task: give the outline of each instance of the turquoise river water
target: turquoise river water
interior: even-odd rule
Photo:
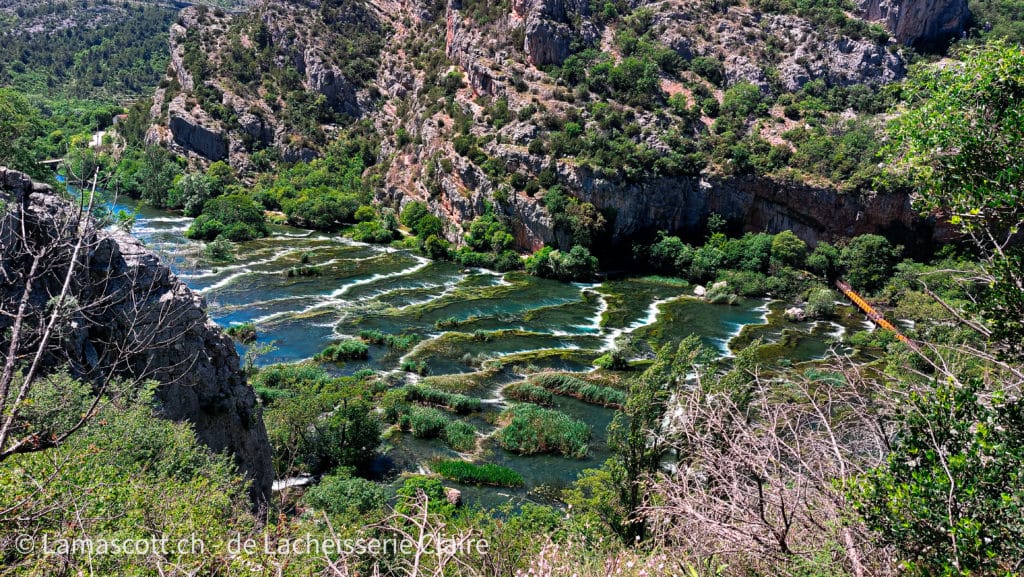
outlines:
[[[692,288],[653,279],[630,279],[591,284],[569,284],[531,277],[522,273],[500,273],[429,260],[410,251],[359,243],[340,236],[278,226],[268,238],[238,245],[235,263],[215,267],[202,260],[202,244],[183,238],[191,219],[167,212],[131,206],[138,213],[133,233],[159,253],[183,281],[206,298],[209,316],[223,326],[252,321],[256,325],[259,343],[273,343],[276,349],[258,359],[260,365],[308,359],[334,340],[357,336],[361,329],[376,329],[393,334],[415,333],[422,339],[409,351],[393,352],[382,346],[371,347],[369,361],[328,366],[333,373],[348,374],[364,368],[387,372],[396,385],[422,378],[399,370],[404,360],[424,361],[429,368],[428,381],[441,380],[483,400],[484,413],[468,417],[483,439],[482,449],[474,458],[509,466],[524,475],[528,486],[521,490],[462,488],[467,499],[489,505],[542,485],[557,487],[571,483],[581,469],[600,465],[608,456],[604,433],[614,411],[560,396],[554,407],[587,423],[593,432],[589,454],[583,460],[544,455],[524,457],[508,453],[487,438],[495,416],[505,404],[500,388],[543,369],[590,372],[595,358],[617,344],[632,339],[639,357],[649,356],[650,346],[672,342],[692,333],[723,356],[733,355],[730,345],[758,338],[776,347],[793,363],[823,358],[846,330],[863,329],[863,318],[847,306],[835,322],[786,323],[780,320],[785,303],[746,299],[735,305],[711,305],[692,297]],[[423,441],[396,432],[385,442],[386,461],[392,470],[422,470],[435,457],[457,456],[441,440]],[[303,255],[323,273],[314,277],[287,277],[287,270],[300,264]]]

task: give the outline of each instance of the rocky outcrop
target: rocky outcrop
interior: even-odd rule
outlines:
[[[480,34],[474,22],[465,18],[461,11],[461,3],[454,0],[449,3],[446,18],[446,37],[445,48],[446,56],[462,69],[474,93],[478,95],[493,95],[502,92],[507,85],[507,79],[501,71],[501,66],[493,65],[493,60],[485,46],[481,45]]]
[[[376,15],[361,3],[344,3],[347,16],[328,15],[317,2],[286,2],[278,0],[266,3],[259,11],[261,20],[192,7],[182,10],[178,22],[169,30],[170,60],[166,79],[155,92],[150,114],[152,123],[145,140],[150,144],[163,144],[201,164],[225,159],[240,173],[250,170],[253,151],[276,147],[286,161],[316,158],[328,138],[315,119],[299,129],[293,119],[299,117],[308,121],[312,106],[297,112],[290,107],[301,106],[290,92],[303,90],[323,96],[322,105],[341,116],[359,118],[375,107],[376,91],[363,79],[347,78],[335,43],[361,42],[361,38],[343,37],[335,18],[343,24],[365,28],[367,34],[382,34]],[[237,39],[243,50],[259,51],[252,56],[276,69],[288,70],[288,84],[273,98],[259,84],[231,77],[231,35],[227,32],[234,27],[240,29]],[[185,65],[185,42],[190,36],[199,42],[200,50],[209,57],[206,78],[196,79]],[[350,17],[358,20],[357,25],[345,20]]]
[[[185,94],[180,94],[172,100],[169,107],[168,118],[168,126],[174,142],[185,150],[194,152],[212,162],[225,159],[228,155],[228,144],[225,133],[218,123],[210,117],[199,105],[188,109]]]
[[[863,19],[883,23],[899,43],[906,45],[924,45],[946,41],[960,34],[968,22],[970,15],[967,0],[858,0],[858,10]]]
[[[701,16],[684,12],[657,11],[652,28],[660,30],[659,40],[687,60],[697,56],[715,56],[723,61],[727,86],[746,81],[756,85],[766,93],[770,87],[768,71],[774,68],[782,88],[787,91],[796,91],[811,80],[822,79],[831,85],[885,84],[898,80],[906,74],[905,59],[900,52],[868,38],[851,38],[826,27],[818,26],[803,18],[789,14],[766,14],[740,6],[732,6],[722,12],[716,12]]]
[[[571,54],[571,43],[574,37],[587,37],[591,39],[596,37],[596,30],[593,25],[582,19],[589,14],[589,4],[581,0],[515,0],[513,4],[513,17],[525,25],[524,44],[523,49],[530,63],[537,67],[552,65],[561,65]],[[585,30],[573,30],[573,21],[586,28]]]
[[[891,83],[906,75],[906,65],[902,55],[868,39],[854,39],[844,36],[831,36],[818,34],[807,21],[794,16],[782,15],[767,17],[766,29],[795,47],[782,60],[778,66],[780,80],[787,91],[796,91],[809,81],[822,78],[832,85],[874,84],[878,85]]]
[[[61,334],[60,357],[52,359],[54,367],[66,365],[72,374],[91,382],[110,374],[160,383],[156,393],[160,415],[173,420],[191,422],[198,440],[217,452],[232,453],[241,471],[252,481],[251,494],[256,503],[268,498],[272,484],[271,452],[258,401],[239,367],[239,358],[232,341],[206,316],[204,299],[189,289],[139,241],[123,231],[92,229],[87,233],[81,262],[73,283],[75,303],[82,309]],[[24,174],[0,168],[0,198],[17,207],[6,214],[0,224],[0,262],[8,272],[24,264],[15,257],[21,241],[12,227],[23,214],[28,235],[35,242],[51,243],[66,233],[72,207],[47,186],[32,182]],[[32,296],[32,306],[42,309],[48,304],[54,279],[45,278]],[[13,282],[0,288],[5,303],[22,289]],[[58,271],[67,269],[72,253],[53,255],[68,261],[50,264]],[[4,315],[0,319],[0,334],[10,320]]]

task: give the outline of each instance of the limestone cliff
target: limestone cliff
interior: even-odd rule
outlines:
[[[970,14],[967,0],[859,0],[858,5],[859,12],[866,20],[882,22],[900,44],[911,45],[926,45],[946,41],[959,35],[969,21]]]
[[[118,230],[92,230],[84,245],[88,248],[73,283],[75,300],[84,311],[61,331],[61,355],[50,360],[52,366],[66,366],[75,375],[90,381],[112,375],[157,381],[158,412],[167,418],[191,423],[199,440],[215,451],[233,454],[241,472],[252,480],[251,494],[256,503],[267,500],[273,479],[270,447],[256,396],[244,377],[233,342],[206,316],[204,298],[193,292],[134,237]],[[0,167],[0,197],[10,209],[0,222],[0,261],[8,279],[23,278],[17,272],[23,263],[15,258],[21,228],[11,229],[23,214],[27,233],[36,242],[47,242],[61,234],[62,224],[73,207],[47,186],[33,182],[23,174]],[[37,283],[31,305],[42,311],[49,300],[54,278]],[[3,285],[4,302],[21,293],[21,286],[14,282]],[[0,316],[0,333],[11,321]],[[66,271],[68,263],[61,263],[54,268]],[[54,258],[72,258],[70,253]]]
[[[750,170],[733,172],[714,142],[733,132],[756,145],[796,153],[798,144],[785,136],[800,128],[840,131],[851,118],[881,127],[880,110],[864,112],[846,105],[806,120],[794,103],[809,86],[820,103],[828,90],[854,86],[870,100],[882,86],[906,75],[906,57],[900,43],[933,35],[960,25],[955,1],[939,7],[935,0],[875,0],[861,5],[861,15],[889,27],[873,26],[844,13],[839,19],[762,8],[764,3],[667,0],[604,4],[599,13],[585,0],[364,0],[348,3],[355,12],[337,13],[338,0],[320,3],[271,0],[249,15],[221,19],[189,8],[172,38],[170,86],[158,90],[153,106],[152,140],[167,142],[203,163],[223,156],[244,173],[255,150],[270,150],[287,162],[312,158],[344,118],[359,117],[373,123],[381,136],[378,198],[396,209],[413,200],[423,200],[447,222],[446,237],[457,244],[462,238],[462,225],[490,209],[506,219],[521,249],[534,250],[548,243],[565,247],[573,240],[544,206],[544,189],[558,183],[568,195],[605,215],[609,242],[620,243],[658,229],[681,232],[700,226],[711,212],[721,213],[755,230],[792,228],[809,241],[896,227],[922,228],[905,195],[845,187],[845,182],[821,174],[749,176]],[[568,82],[558,70],[572,55],[590,51],[602,59],[581,66],[608,70],[630,57],[630,35],[662,50],[658,59],[677,59],[674,68],[661,68],[647,98],[624,99],[607,88],[607,80]],[[329,46],[355,24],[374,33],[371,44],[380,39],[376,70],[364,69],[360,82],[344,71]],[[730,87],[752,83],[775,108],[730,127],[718,127],[718,109]],[[620,154],[596,162],[577,149],[624,137],[647,156],[628,171],[608,167]],[[202,102],[184,55],[189,34],[199,37],[211,63],[206,85],[217,89],[219,102]],[[272,57],[275,67],[293,71],[290,97],[282,95],[281,71],[264,71],[242,83],[232,62],[247,53]],[[679,142],[693,144],[685,152],[716,158],[693,169],[658,170],[657,161],[687,148]],[[294,111],[303,90],[336,113],[312,120]],[[576,151],[566,151],[567,125],[578,133]],[[230,121],[209,118],[220,108]]]

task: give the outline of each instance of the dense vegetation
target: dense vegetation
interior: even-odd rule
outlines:
[[[0,85],[10,85],[27,94],[81,98],[93,100],[140,96],[155,86],[165,71],[169,59],[167,51],[167,31],[177,12],[169,5],[93,0],[78,2],[60,1],[17,6],[10,20],[0,20]],[[77,26],[73,24],[87,6],[94,18]]]

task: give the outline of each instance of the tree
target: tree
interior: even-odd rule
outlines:
[[[620,494],[623,526],[615,528],[628,544],[646,537],[646,521],[638,514],[645,499],[644,482],[658,471],[670,447],[663,432],[667,404],[673,391],[679,386],[683,378],[695,369],[697,365],[706,363],[709,359],[698,338],[691,335],[680,342],[677,347],[667,346],[660,351],[654,363],[631,383],[628,399],[622,410],[616,413],[608,428],[608,445],[614,454],[613,463],[609,468]]]
[[[4,88],[0,90],[0,165],[27,172],[33,176],[40,177],[42,170],[36,162],[37,158],[34,152],[34,140],[42,135],[42,120],[37,110],[31,106],[23,96],[12,89]]]
[[[837,276],[839,269],[840,254],[838,249],[826,242],[819,242],[813,251],[807,256],[806,265],[810,271],[821,276],[831,279]]]
[[[862,235],[852,239],[840,252],[840,263],[845,268],[847,279],[854,288],[871,293],[881,289],[888,281],[893,272],[897,260],[901,251],[901,247],[893,247],[889,241],[880,235]]]
[[[794,234],[791,230],[786,230],[775,235],[771,244],[771,259],[774,264],[778,266],[786,266],[800,268],[805,265],[807,253],[807,246],[805,242]]]
[[[208,176],[202,173],[188,173],[178,179],[172,192],[171,205],[183,207],[186,216],[198,216],[202,211],[203,207],[212,194],[212,181]]]
[[[228,240],[243,241],[266,236],[268,232],[262,208],[247,195],[241,193],[218,197],[207,202],[202,213],[192,224],[186,232],[188,238],[204,240],[212,240],[223,234]]]
[[[1024,354],[1024,249],[1014,243],[1024,223],[1024,139],[1024,54],[1017,45],[996,42],[968,48],[961,54],[961,61],[949,66],[917,69],[907,83],[908,104],[890,128],[891,143],[885,150],[894,174],[909,179],[915,190],[916,206],[944,217],[970,237],[981,252],[984,263],[983,277],[977,283],[980,295],[978,310],[992,327],[984,332],[1008,354]]]
[[[1024,474],[1024,404],[1019,400],[987,403],[981,383],[973,380],[963,386],[940,384],[933,390],[913,395],[902,413],[906,416],[893,436],[897,441],[885,463],[865,474],[862,484],[851,491],[858,510],[885,542],[894,544],[911,575],[1010,575],[1020,570],[1020,560],[1024,558]]]

